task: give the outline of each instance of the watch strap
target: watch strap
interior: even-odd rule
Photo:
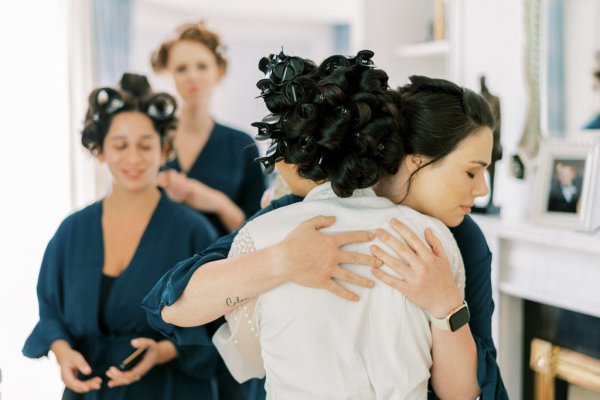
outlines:
[[[463,299],[463,303],[451,311],[446,317],[442,318],[436,318],[430,314],[431,325],[439,329],[451,332],[453,332],[457,330],[469,322],[469,317],[470,317],[467,303]],[[461,318],[461,322],[453,324],[451,320],[454,316],[466,312],[465,318]]]

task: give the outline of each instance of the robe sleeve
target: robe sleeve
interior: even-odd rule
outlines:
[[[477,347],[478,354],[477,377],[481,390],[481,400],[489,399],[500,400],[509,399],[501,377],[499,367],[496,360],[496,349],[492,338],[491,323],[494,306],[492,298],[491,277],[491,264],[492,254],[488,253],[486,257],[473,265],[467,275],[467,288],[465,297],[471,313],[470,327]]]
[[[206,380],[214,377],[219,364],[219,355],[209,339],[211,335],[206,326],[199,326],[193,332],[194,336],[187,337],[182,340],[174,340],[173,337],[169,337],[175,346],[177,353],[177,357],[172,366],[182,373],[195,379]],[[217,232],[207,219],[200,215],[193,215],[201,219],[194,229],[192,236],[193,243],[191,248],[198,252],[204,249],[217,240]],[[187,331],[181,331],[185,334]]]
[[[195,270],[205,263],[223,259],[220,254],[215,253],[202,257],[199,255],[195,255],[178,263],[160,279],[142,301],[141,306],[146,312],[148,322],[151,327],[161,333],[170,340],[177,346],[194,345],[211,345],[210,337],[207,335],[205,326],[201,326],[185,328],[180,327],[164,322],[161,316],[162,307],[174,304],[181,295]]]
[[[207,341],[206,337],[197,330],[205,327],[191,327],[185,328],[166,323],[162,320],[161,313],[163,307],[173,305],[180,297],[196,269],[209,262],[226,259],[238,230],[222,237],[213,244],[200,253],[178,263],[161,278],[142,301],[142,308],[146,311],[149,324],[156,330],[160,332],[175,343],[176,345],[203,344]],[[267,207],[255,214],[250,220],[274,209],[288,205],[303,200],[297,196],[289,195],[274,201]]]
[[[509,399],[504,386],[496,359],[496,349],[492,339],[491,324],[494,305],[492,297],[491,274],[491,266],[492,256],[482,231],[468,215],[460,226],[451,229],[459,247],[465,266],[466,283],[465,288],[465,298],[469,306],[471,317],[469,325],[476,344],[478,355],[477,378],[481,391],[481,400],[500,400]]]
[[[265,177],[260,164],[254,160],[259,156],[257,147],[252,138],[250,144],[246,146],[243,151],[245,170],[239,193],[238,205],[244,212],[246,218],[250,217],[260,210],[260,203],[263,195],[266,189]]]
[[[47,355],[53,342],[60,339],[66,340],[73,347],[73,341],[63,320],[62,313],[63,297],[62,278],[65,255],[64,236],[64,229],[59,229],[46,248],[41,267],[37,285],[37,293],[39,309],[39,320],[26,341],[22,350],[23,355],[30,358],[38,358]]]
[[[173,361],[173,366],[184,374],[193,378],[203,380],[213,378],[218,367],[219,363],[219,355],[215,348],[210,341],[205,340],[204,344],[180,345],[174,343],[177,353],[177,358]],[[206,332],[202,333],[196,332],[203,337],[208,337]],[[198,326],[198,329],[203,328]]]
[[[195,253],[198,253],[205,249],[215,242],[218,238],[218,234],[216,230],[210,222],[205,218],[199,214],[195,216],[202,217],[200,222],[195,226],[192,237],[193,239],[192,247]]]
[[[254,298],[248,300],[225,316],[227,322],[221,325],[213,337],[213,342],[220,354],[231,374],[240,384],[252,378],[264,378],[265,374],[261,352],[259,333],[259,302]],[[255,245],[247,230],[242,229],[234,241],[229,257],[234,257],[238,255],[255,251]]]

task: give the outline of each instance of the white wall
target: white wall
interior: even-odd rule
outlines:
[[[60,399],[61,386],[55,362],[47,360],[35,361],[24,358],[19,351],[37,319],[37,305],[35,291],[38,271],[45,246],[60,222],[70,209],[69,146],[66,26],[66,0],[24,0],[16,2],[2,2],[0,6],[0,48],[3,54],[0,66],[0,112],[2,121],[0,155],[0,365],[2,371],[1,396],[2,400],[23,399]]]
[[[595,56],[600,50],[600,30],[598,21],[600,16],[600,2],[596,0],[581,0],[577,1],[565,1],[564,6],[565,11],[564,24],[564,47],[565,69],[566,123],[567,134],[571,134],[580,130],[600,112],[600,94],[593,90],[595,83],[593,72],[598,66]]]
[[[513,213],[508,207],[520,206],[509,202],[511,196],[515,196],[515,189],[521,184],[509,177],[509,159],[516,151],[518,143],[523,131],[527,109],[526,86],[524,64],[524,51],[525,39],[523,9],[523,0],[464,0],[464,57],[460,62],[463,69],[464,86],[479,91],[479,76],[484,74],[489,91],[501,98],[502,126],[501,139],[504,153],[503,158],[496,167],[496,172],[494,200],[495,204],[503,206],[502,214]],[[498,342],[498,311],[495,316],[493,329],[496,343],[498,347],[500,367],[511,398],[520,398],[520,387],[516,383],[520,377],[516,376],[512,371],[503,368],[502,359],[511,357],[511,348],[502,348]],[[499,298],[494,301],[499,305]]]
[[[225,48],[228,61],[228,70],[224,79],[218,87],[213,98],[213,114],[218,121],[255,135],[255,129],[250,127],[251,123],[260,120],[267,112],[263,102],[255,98],[259,92],[255,85],[263,74],[257,69],[260,58],[283,48],[289,54],[310,58],[318,63],[335,51],[335,40],[333,26],[337,24],[353,24],[357,18],[358,1],[334,0],[325,5],[316,0],[290,3],[285,3],[275,0],[260,0],[260,4],[237,0],[217,4],[211,1],[200,1],[180,0],[174,2],[161,0],[136,0],[134,9],[131,64],[132,70],[150,75],[155,86],[174,93],[174,87],[167,76],[154,77],[149,62],[151,54],[165,38],[173,37],[176,26],[186,22],[204,21],[208,27],[220,35]],[[319,8],[321,13],[310,11]]]
[[[524,128],[527,106],[525,87],[524,55],[525,35],[523,21],[523,0],[465,0],[464,48],[463,68],[464,85],[479,92],[479,78],[482,74],[486,76],[486,82],[490,91],[501,98],[502,128],[501,137],[504,153],[503,161],[497,165],[495,203],[501,205],[510,194],[508,179],[508,160],[515,152]]]
[[[443,58],[433,57],[414,58],[406,57],[398,57],[395,50],[400,46],[428,41],[430,19],[433,12],[433,1],[391,0],[370,0],[365,2],[363,15],[364,21],[364,39],[361,47],[375,51],[374,61],[376,66],[386,71],[389,77],[390,87],[396,87],[408,83],[408,77],[412,75],[424,75],[445,78],[445,64]]]

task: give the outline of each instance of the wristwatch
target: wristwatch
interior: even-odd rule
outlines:
[[[440,319],[430,315],[431,325],[443,330],[454,332],[456,331],[469,322],[470,318],[470,315],[467,303],[463,299],[463,304],[453,310],[445,317]]]

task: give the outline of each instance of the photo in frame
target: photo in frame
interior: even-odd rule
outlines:
[[[558,139],[546,139],[541,144],[535,181],[533,220],[537,222],[570,229],[590,232],[600,228],[600,141],[592,137],[574,136]]]

